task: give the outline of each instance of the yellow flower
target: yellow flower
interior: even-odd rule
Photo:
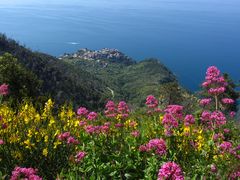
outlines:
[[[48,151],[46,147],[45,149],[43,149],[42,153],[46,158],[48,154]]]

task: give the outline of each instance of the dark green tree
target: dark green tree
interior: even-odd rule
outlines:
[[[35,99],[39,96],[39,90],[41,85],[41,81],[39,81],[35,74],[28,70],[18,62],[16,58],[14,58],[11,54],[7,53],[3,54],[5,55],[0,56],[0,82],[1,84],[5,83],[9,85],[9,96],[12,102],[14,103],[22,101],[24,98],[28,98]]]

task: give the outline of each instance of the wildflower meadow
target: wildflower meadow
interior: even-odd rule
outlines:
[[[184,106],[173,104],[160,109],[158,98],[150,95],[146,98],[145,109],[132,111],[125,101],[115,102],[109,99],[103,112],[94,112],[84,107],[79,107],[76,112],[71,105],[64,105],[56,110],[54,102],[50,99],[46,102],[44,108],[37,109],[30,101],[25,101],[16,108],[11,107],[5,99],[8,95],[8,85],[4,84],[0,86],[1,101],[0,110],[0,179],[9,179],[13,180],[26,179],[34,180],[47,179],[84,179],[88,180],[113,179],[154,179],[158,180],[207,179],[240,179],[240,140],[239,136],[240,130],[239,125],[235,118],[235,112],[230,111],[226,108],[235,101],[224,95],[227,84],[221,73],[214,65],[207,69],[205,80],[202,84],[207,96],[199,100],[199,106],[197,110],[190,113],[185,111]]]

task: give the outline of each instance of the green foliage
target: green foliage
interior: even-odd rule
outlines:
[[[42,85],[40,89],[40,95],[44,97],[45,96],[50,96],[54,99],[57,104],[63,104],[66,102],[72,101],[75,107],[81,104],[85,106],[93,109],[97,109],[103,106],[107,98],[111,97],[111,93],[109,91],[106,87],[105,83],[98,78],[84,70],[80,68],[77,68],[72,65],[59,60],[52,56],[37,52],[33,52],[30,50],[20,45],[13,40],[9,39],[4,35],[0,35],[0,56],[7,52],[13,55],[24,68],[30,71],[37,76],[37,79],[41,81]],[[11,71],[7,72],[10,73]]]
[[[37,78],[35,74],[25,68],[18,62],[16,58],[15,58],[10,54],[7,53],[2,56],[0,56],[0,82],[1,84],[5,83],[9,85],[11,98],[15,103],[21,101],[25,98],[36,98],[39,94],[41,83]]]

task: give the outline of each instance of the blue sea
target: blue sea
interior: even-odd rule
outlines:
[[[211,65],[217,65],[221,71],[229,73],[235,81],[240,80],[240,0],[57,0],[19,0],[3,1],[0,2],[0,32],[1,32],[25,45],[33,50],[45,52],[55,56],[59,56],[65,52],[73,52],[81,48],[97,49],[106,48],[116,48],[137,60],[142,60],[146,58],[153,57],[157,58],[174,72],[184,87],[193,90],[197,90],[204,77],[206,68]]]

